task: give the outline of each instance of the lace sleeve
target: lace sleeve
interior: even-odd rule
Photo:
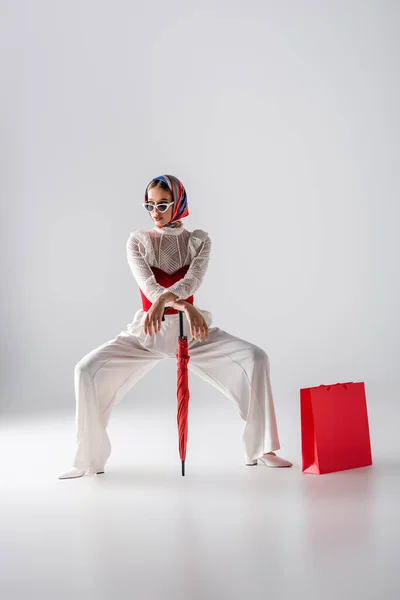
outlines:
[[[137,231],[131,233],[126,245],[128,263],[134,277],[139,287],[147,298],[153,303],[167,289],[156,282],[155,277],[152,271],[147,258],[148,253],[146,247],[145,241],[140,234],[141,232]]]
[[[192,232],[190,241],[193,246],[194,252],[194,256],[191,261],[189,268],[185,276],[179,281],[170,286],[168,290],[176,294],[181,298],[186,298],[194,294],[199,288],[204,278],[209,263],[211,247],[211,240],[207,232],[197,229]]]

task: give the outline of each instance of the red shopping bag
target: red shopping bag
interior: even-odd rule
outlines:
[[[302,452],[302,472],[316,474],[322,474],[372,465],[368,417],[364,382],[349,382],[301,389],[300,394]]]

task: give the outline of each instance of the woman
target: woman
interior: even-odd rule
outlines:
[[[75,368],[76,420],[77,449],[73,467],[58,477],[64,479],[80,477],[86,473],[104,473],[105,465],[111,453],[111,444],[106,430],[112,409],[132,387],[162,359],[176,358],[179,330],[178,311],[184,311],[184,334],[188,339],[189,362],[187,368],[215,387],[235,404],[241,417],[245,422],[243,436],[245,465],[257,465],[257,460],[270,467],[289,467],[293,464],[277,456],[273,451],[280,448],[269,371],[269,360],[265,351],[253,344],[236,337],[217,327],[211,327],[211,313],[194,306],[193,296],[201,285],[209,263],[211,243],[208,233],[200,229],[187,231],[180,220],[189,214],[185,189],[180,180],[170,174],[154,178],[146,188],[144,206],[154,222],[153,229],[132,231],[127,242],[127,260],[142,295],[142,308],[137,311],[131,323],[114,339],[91,351],[79,361]]]

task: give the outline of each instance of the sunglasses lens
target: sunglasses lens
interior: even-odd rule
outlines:
[[[167,203],[161,203],[157,205],[157,210],[162,213],[166,212],[167,211],[169,207]],[[155,207],[154,205],[150,203],[146,203],[145,205],[144,203],[145,208],[150,212],[152,212],[153,211]]]

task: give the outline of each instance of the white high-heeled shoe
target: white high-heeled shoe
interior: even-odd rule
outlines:
[[[293,466],[291,462],[279,457],[274,453],[270,454],[265,454],[257,459],[251,460],[245,463],[248,466],[255,466],[259,463],[256,461],[261,461],[261,463],[269,467],[291,467]]]
[[[82,477],[86,472],[86,470],[79,469],[75,467],[73,467],[66,472],[58,476],[58,479],[65,479]],[[104,472],[105,471],[100,471],[95,474],[103,474]]]

